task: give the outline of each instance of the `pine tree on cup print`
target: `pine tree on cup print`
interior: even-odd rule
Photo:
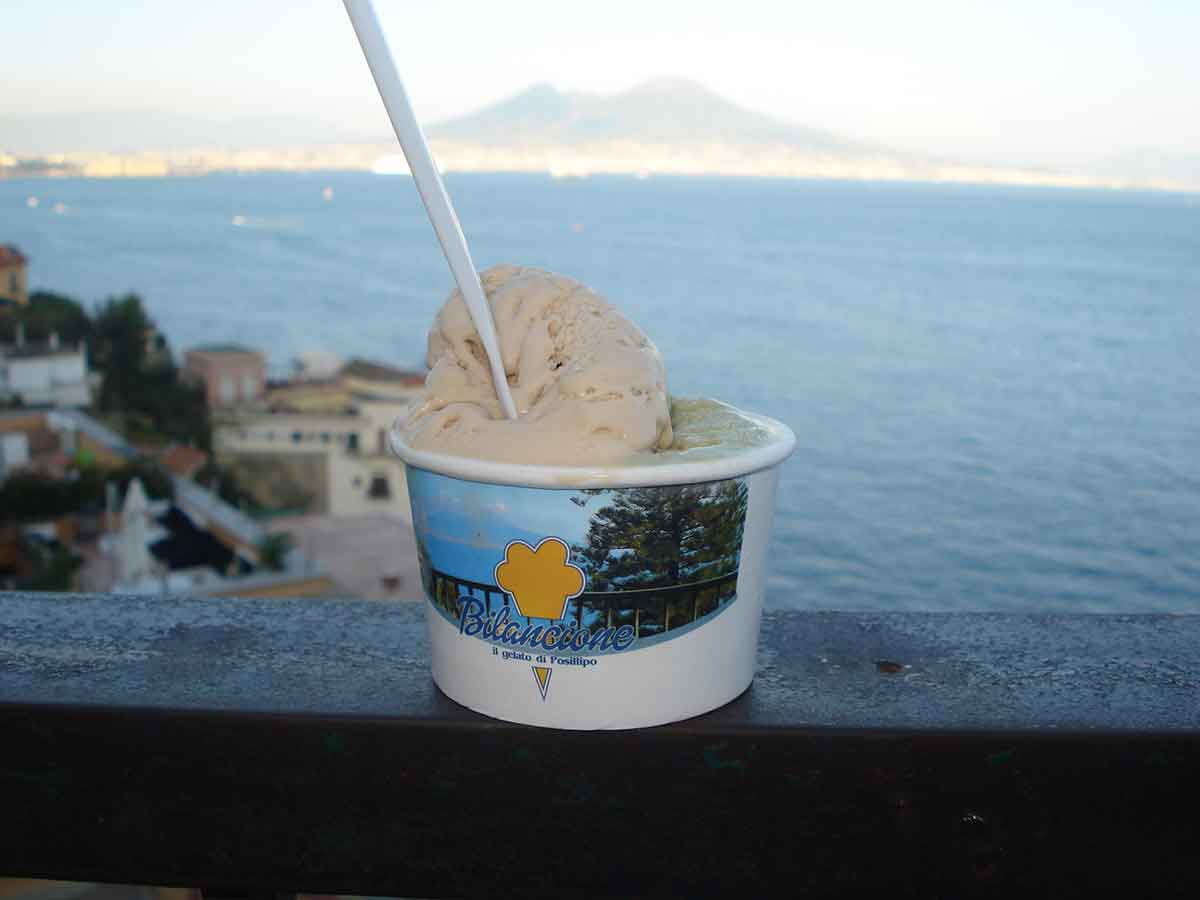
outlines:
[[[580,491],[569,499],[578,506],[596,505],[583,540],[572,545],[572,560],[587,576],[587,593],[572,602],[570,611],[580,624],[632,624],[638,637],[647,637],[690,624],[734,600],[747,502],[747,487],[742,479],[705,484],[611,490],[599,489]]]

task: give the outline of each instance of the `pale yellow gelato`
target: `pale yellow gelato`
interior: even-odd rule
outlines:
[[[767,429],[730,405],[712,399],[672,397],[671,416],[673,439],[668,452],[660,455],[679,461],[678,453],[686,453],[689,459],[719,455],[728,451],[761,445],[767,442],[770,436]]]
[[[503,265],[486,270],[481,277],[495,320],[504,367],[519,415],[517,420],[504,419],[495,393],[486,357],[461,294],[455,291],[442,306],[429,333],[426,363],[429,368],[424,394],[400,424],[401,438],[412,448],[496,461],[562,465],[610,464],[624,462],[639,452],[669,448],[674,441],[664,367],[658,350],[645,334],[598,294],[573,279],[538,269]]]
[[[572,466],[667,463],[710,458],[768,442],[769,430],[735,408],[715,400],[669,397],[662,357],[647,336],[602,297],[573,279],[535,268],[502,265],[484,271],[481,280],[495,319],[503,363],[520,418],[508,421],[501,411],[484,351],[460,292],[456,291],[444,302],[428,335],[426,390],[398,425],[401,439],[411,448],[491,461]]]

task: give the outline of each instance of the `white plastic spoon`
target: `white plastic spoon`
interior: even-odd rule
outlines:
[[[429,217],[459,289],[465,301],[488,358],[493,382],[504,414],[512,420],[518,417],[503,365],[493,318],[458,219],[408,98],[370,0],[344,0],[345,6]]]

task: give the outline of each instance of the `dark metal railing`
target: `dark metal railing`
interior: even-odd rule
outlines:
[[[425,897],[768,896],[962,897],[1197,896],[1200,829],[1193,798],[1200,796],[1200,616],[910,614],[767,611],[763,618],[757,676],[749,692],[712,713],[654,729],[581,733],[515,726],[482,717],[449,701],[433,687],[422,604],[367,601],[0,594],[0,875],[213,888],[209,896],[270,897],[297,892]]]

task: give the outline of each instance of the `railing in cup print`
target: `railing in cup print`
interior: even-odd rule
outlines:
[[[736,598],[737,570],[718,577],[680,585],[600,592],[586,592],[569,601],[566,619],[574,618],[577,625],[608,627],[631,624],[636,638],[653,636],[690,624],[725,607]],[[460,613],[459,598],[466,594],[482,601],[486,615],[508,606],[510,616],[519,616],[510,596],[497,585],[471,581],[430,569],[427,584],[433,603],[457,619]]]

